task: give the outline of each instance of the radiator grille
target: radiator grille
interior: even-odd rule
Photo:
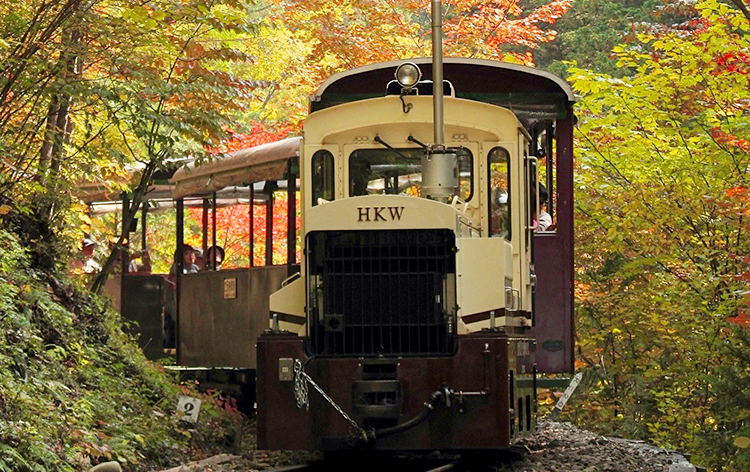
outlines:
[[[308,262],[310,337],[312,354],[327,356],[432,355],[450,354],[454,352],[455,300],[455,236],[450,230],[390,230],[382,231],[311,232],[307,240]]]

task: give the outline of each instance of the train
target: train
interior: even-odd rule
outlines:
[[[297,260],[296,197],[299,190],[297,163],[301,138],[296,137],[220,155],[201,165],[190,159],[156,174],[148,189],[145,202],[131,227],[122,229],[123,214],[128,210],[130,196],[98,182],[88,182],[78,185],[78,197],[87,204],[92,219],[105,220],[106,215],[115,224],[96,236],[101,239],[126,233],[127,245],[104,289],[122,316],[124,329],[131,334],[147,358],[160,362],[181,381],[196,383],[200,389],[221,392],[234,399],[242,412],[252,415],[255,408],[255,339],[269,327],[269,296],[280,288],[290,276],[299,271]],[[234,209],[234,219],[244,215],[248,234],[228,236],[245,240],[238,254],[227,245],[224,264],[191,273],[186,270],[178,251],[169,250],[165,267],[148,271],[131,271],[130,258],[146,249],[151,249],[151,259],[158,258],[153,248],[165,234],[155,235],[157,228],[171,234],[171,248],[183,248],[189,236],[194,249],[206,253],[210,246],[223,246],[227,236],[216,216],[224,209]],[[286,218],[273,218],[276,207],[286,212]]]
[[[301,261],[299,271],[270,296],[271,327],[257,338],[257,424],[259,449],[344,451],[349,450],[503,450],[535,431],[537,412],[537,379],[541,374],[570,372],[574,370],[573,279],[573,94],[568,84],[554,75],[525,66],[486,60],[454,58],[424,58],[374,64],[339,73],[324,82],[313,96],[299,147]],[[553,216],[553,226],[540,231],[539,216],[544,208]],[[551,196],[543,203],[542,189]]]
[[[273,450],[373,451],[416,450],[493,451],[507,449],[537,429],[537,390],[541,376],[574,372],[573,164],[574,94],[564,79],[523,65],[486,60],[442,57],[441,52],[431,57],[379,63],[340,72],[323,83],[312,97],[302,136],[232,152],[200,165],[193,163],[158,177],[141,212],[141,247],[147,247],[147,215],[159,211],[175,211],[175,247],[183,247],[187,208],[202,208],[202,250],[217,244],[216,209],[234,205],[247,209],[250,236],[258,228],[253,215],[260,206],[266,213],[263,241],[249,237],[245,264],[186,274],[180,255],[175,255],[175,275],[128,273],[126,257],[120,274],[109,280],[108,289],[148,357],[176,356],[174,370],[199,381],[203,388],[217,387],[234,393],[256,409],[258,448]],[[109,200],[90,188],[85,192],[93,213],[113,211]],[[271,216],[278,201],[283,199],[287,217],[281,229]],[[165,343],[165,316],[175,320],[175,339]],[[280,262],[272,254],[282,232],[286,255]],[[543,214],[551,215],[552,226],[540,226]]]

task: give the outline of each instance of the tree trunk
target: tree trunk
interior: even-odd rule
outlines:
[[[128,236],[131,225],[136,215],[142,204],[145,205],[145,196],[148,189],[152,182],[154,174],[157,168],[156,161],[154,157],[146,166],[143,170],[138,186],[133,191],[132,198],[128,206],[123,212],[122,229],[117,243],[110,253],[101,270],[91,283],[90,290],[96,294],[101,294],[111,271],[117,259],[118,252],[125,250],[123,243]]]
[[[746,19],[750,20],[750,10],[744,0],[731,0],[733,4],[737,6],[740,11],[742,12]]]
[[[78,22],[74,22],[64,37],[59,61],[61,72],[58,80],[57,91],[50,100],[44,138],[40,149],[37,170],[38,181],[46,187],[46,191],[36,196],[33,203],[33,218],[29,219],[23,229],[26,241],[34,241],[33,251],[36,266],[44,270],[54,270],[58,257],[54,216],[61,200],[67,198],[67,194],[62,191],[59,172],[65,155],[65,145],[69,140],[72,127],[69,118],[69,113],[72,97],[68,87],[80,78],[80,66],[79,50],[82,36]]]
[[[67,36],[64,48],[60,56],[61,67],[62,71],[60,79],[59,91],[51,99],[48,113],[44,139],[40,151],[38,169],[38,176],[48,189],[38,204],[37,214],[41,219],[40,224],[51,227],[57,201],[60,197],[60,188],[59,173],[65,153],[65,146],[69,141],[73,128],[69,116],[69,112],[72,102],[71,92],[65,88],[78,80],[81,72],[80,64],[79,49],[83,35],[76,23]]]

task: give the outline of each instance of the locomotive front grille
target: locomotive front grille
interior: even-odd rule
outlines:
[[[427,230],[343,231],[309,233],[307,244],[308,270],[308,314],[310,321],[310,349],[312,354],[325,356],[440,355],[453,354],[455,346],[455,236],[451,230]]]

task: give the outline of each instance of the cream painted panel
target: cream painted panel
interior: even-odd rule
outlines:
[[[513,248],[511,244],[506,242],[504,248],[504,252],[505,256],[504,258],[506,279],[506,283],[505,285],[509,287],[512,286],[513,266]]]
[[[530,261],[528,243],[530,242],[527,230],[528,223],[527,218],[527,197],[526,193],[527,183],[527,173],[523,154],[526,144],[522,133],[516,133],[517,140],[513,147],[507,149],[511,154],[512,169],[511,176],[512,221],[512,231],[511,242],[513,246],[514,274],[513,285],[517,300],[517,309],[530,311],[531,307],[530,299],[531,295],[529,288],[530,275],[529,266]]]
[[[433,121],[432,96],[404,98],[414,106],[409,113],[404,113],[399,96],[389,96],[380,98],[346,104],[315,112],[308,117],[305,124],[305,140],[307,144],[352,143],[359,134],[361,129],[368,128],[375,134],[379,128],[388,125],[427,124],[431,126]],[[469,141],[499,141],[515,139],[518,127],[518,120],[509,110],[483,103],[447,97],[445,101],[444,120],[446,136],[464,133],[469,129],[474,134],[483,134],[483,136],[468,136]],[[407,134],[409,129],[403,128]]]
[[[269,305],[269,310],[271,314],[276,313],[281,313],[300,317],[305,323],[300,324],[279,320],[279,329],[283,331],[288,331],[301,336],[306,336],[306,315],[304,309],[306,301],[305,286],[306,286],[304,274],[270,296]],[[272,324],[272,320],[269,318],[269,328]]]
[[[447,228],[455,232],[458,228],[458,218],[456,210],[449,205],[430,200],[405,196],[383,195],[365,196],[349,198],[328,203],[311,208],[307,213],[305,225],[306,234],[315,231],[344,230],[421,229]]]
[[[505,307],[505,279],[512,277],[512,272],[507,272],[509,265],[505,258],[510,246],[503,238],[469,238],[457,240],[459,251],[457,255],[458,287],[458,304],[460,308],[459,317],[498,309]]]
[[[279,323],[279,329],[282,331],[287,331],[291,333],[297,334],[299,336],[304,337],[307,333],[306,324],[300,325],[292,323],[281,321]]]
[[[269,308],[271,313],[279,313],[298,316],[303,318],[307,318],[304,310],[305,304],[305,281],[304,276],[300,276],[292,282],[270,295],[270,304]]]
[[[523,213],[524,222],[523,255],[521,267],[522,271],[521,280],[522,287],[521,310],[531,313],[532,309],[532,300],[533,294],[531,282],[531,246],[533,235],[533,229],[530,229],[533,223],[528,217],[531,203],[529,195],[530,189],[530,182],[529,177],[531,169],[531,164],[527,159],[529,142],[525,138],[525,134],[519,131],[518,137],[519,153],[524,171],[522,177],[525,206]]]

